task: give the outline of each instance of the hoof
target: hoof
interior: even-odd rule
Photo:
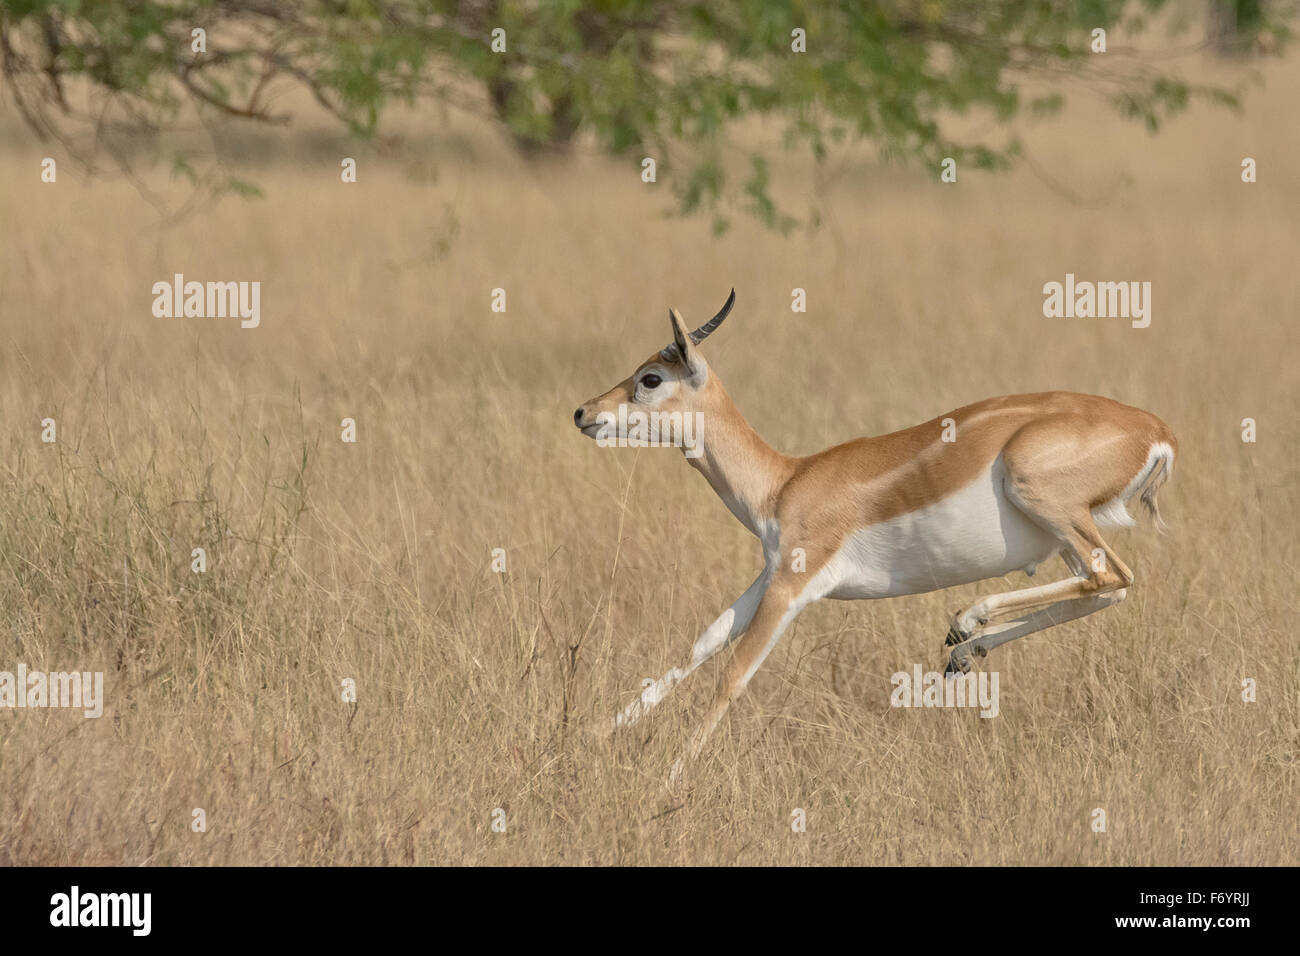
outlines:
[[[949,657],[949,661],[945,670],[945,678],[962,675],[969,673],[971,666],[969,658],[964,655],[959,656],[955,653]]]
[[[974,627],[969,629],[960,622],[963,614],[959,612],[953,616],[945,641],[945,647],[959,645],[973,638],[988,622],[988,617],[976,617]]]

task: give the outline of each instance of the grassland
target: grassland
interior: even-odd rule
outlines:
[[[292,131],[229,132],[217,139],[231,169],[263,186],[263,200],[226,202],[165,227],[129,183],[87,178],[62,160],[57,185],[39,183],[41,148],[9,113],[0,117],[0,666],[105,672],[108,707],[98,721],[60,710],[0,710],[0,864],[756,864],[1293,864],[1300,861],[1300,668],[1296,634],[1300,368],[1295,313],[1300,140],[1294,63],[1267,63],[1242,115],[1197,108],[1154,138],[1079,97],[1059,120],[1025,130],[1036,168],[995,176],[961,171],[957,185],[848,152],[819,174],[796,156],[773,167],[785,198],[823,209],[823,227],[783,237],[741,220],[719,240],[704,221],[666,218],[667,188],[642,184],[638,166],[589,155],[525,163],[486,125],[461,117],[407,116],[384,145],[357,147],[309,115]],[[667,306],[704,318],[736,287],[737,311],[707,345],[710,362],[762,436],[790,454],[906,426],[991,394],[1061,388],[1108,395],[1158,413],[1178,434],[1181,458],[1161,502],[1172,536],[1143,527],[1107,534],[1138,577],[1124,606],[1002,648],[983,663],[1001,673],[1001,714],[889,708],[890,674],[939,662],[948,615],[981,587],[872,603],[821,603],[798,620],[716,734],[682,793],[663,795],[659,783],[715,685],[711,666],[633,732],[607,741],[590,732],[650,678],[681,662],[699,631],[741,593],[761,564],[757,546],[673,450],[600,450],[573,429],[571,412],[668,340]],[[151,286],[178,271],[193,279],[262,281],[262,323],[153,317]],[[1065,276],[1153,282],[1153,322],[1043,318],[1041,286]],[[339,183],[340,157],[359,158],[358,184]],[[1259,183],[1240,182],[1242,156],[1259,161]],[[807,289],[809,312],[790,312],[792,288]],[[339,441],[342,418],[357,420],[358,442]],[[57,443],[39,441],[43,418],[57,420]],[[190,571],[193,547],[208,552],[207,573]],[[491,572],[491,549],[505,548],[508,572]],[[507,313],[489,310],[495,287],[507,289]],[[343,679],[356,680],[356,708],[341,701]],[[807,811],[807,833],[791,832],[792,809]],[[1256,704],[1240,698],[1246,677],[1259,682]],[[1107,833],[1089,827],[1095,807],[1107,810]],[[1245,417],[1257,420],[1258,441],[1240,440]],[[206,811],[207,832],[191,830],[193,808]]]

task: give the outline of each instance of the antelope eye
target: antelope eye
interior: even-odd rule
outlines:
[[[655,374],[647,374],[640,380],[640,384],[646,388],[652,390],[658,387],[662,382],[661,377]]]

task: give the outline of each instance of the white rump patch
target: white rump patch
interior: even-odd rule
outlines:
[[[1098,527],[1126,527],[1135,526],[1136,522],[1126,508],[1126,503],[1131,493],[1127,487],[1121,496],[1111,500],[1098,507],[1091,510],[1092,517]]]
[[[1098,527],[1128,527],[1135,526],[1136,522],[1127,509],[1127,503],[1143,489],[1156,473],[1157,469],[1164,468],[1167,474],[1172,471],[1173,457],[1173,449],[1168,443],[1160,442],[1151,445],[1145,465],[1117,497],[1091,510],[1091,514]]]

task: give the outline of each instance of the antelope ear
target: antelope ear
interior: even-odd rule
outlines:
[[[686,325],[679,312],[675,308],[670,308],[670,321],[673,329],[674,345],[669,348],[675,350],[677,355],[685,364],[690,375],[691,383],[697,387],[702,384],[707,372],[707,367],[702,359]]]

